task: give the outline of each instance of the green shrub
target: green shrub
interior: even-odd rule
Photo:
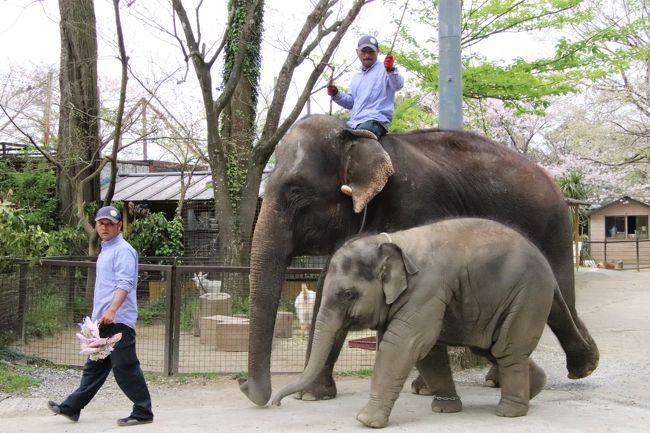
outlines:
[[[250,306],[249,297],[236,296],[231,300],[233,301],[232,310],[233,314],[249,315],[250,310]]]
[[[163,213],[153,213],[142,219],[137,220],[130,225],[127,237],[128,241],[136,250],[141,257],[170,257],[183,256],[184,252],[183,245],[183,225],[181,217],[176,217],[169,222]]]
[[[165,298],[161,296],[154,301],[149,303],[139,303],[138,308],[138,323],[144,326],[148,326],[152,325],[157,321],[165,317],[166,308],[165,303]]]
[[[29,158],[19,167],[5,160],[0,160],[0,191],[7,192],[12,189],[14,206],[23,211],[26,225],[31,226],[40,226],[45,232],[54,230],[59,226],[58,213],[58,200],[55,193],[56,181],[56,175],[51,165],[42,158]]]
[[[10,200],[0,200],[0,257],[4,256],[21,258],[34,261],[41,257],[47,249],[49,244],[48,235],[41,230],[40,226],[28,225],[25,219],[24,212],[16,208]]]
[[[80,226],[63,226],[58,230],[49,232],[49,247],[47,251],[47,256],[84,256],[87,254],[88,240],[87,236],[84,231]]]

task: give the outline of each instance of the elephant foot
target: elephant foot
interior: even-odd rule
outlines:
[[[485,377],[484,386],[493,388],[497,388],[500,386],[498,376],[499,376],[498,372],[498,368],[496,365],[492,365]]]
[[[580,333],[583,339],[577,348],[565,350],[567,361],[568,379],[579,379],[587,377],[597,368],[599,361],[599,351],[595,342],[586,330],[580,321]]]
[[[388,420],[390,412],[388,413],[384,410],[375,407],[368,403],[363,409],[356,414],[356,419],[363,424],[368,427],[377,428],[383,428],[388,424]]]
[[[249,379],[239,378],[238,382],[240,389],[251,401],[260,406],[264,406],[269,400],[271,396],[271,384],[269,376],[264,376],[262,379],[254,380],[250,378]]]
[[[580,379],[588,376],[597,368],[599,359],[599,354],[597,350],[596,352],[590,352],[585,354],[586,356],[577,357],[571,356],[572,357],[567,356],[567,367],[568,373],[567,377],[570,379]]]
[[[413,394],[420,395],[430,396],[434,395],[433,391],[429,389],[421,375],[419,375],[411,384],[411,391]]]
[[[304,401],[314,401],[334,399],[337,394],[337,388],[333,378],[331,376],[328,378],[319,378],[306,387],[299,393],[295,394],[295,398]]]
[[[432,412],[443,413],[454,413],[462,411],[462,402],[458,396],[451,396],[449,397],[434,395],[431,405]]]
[[[524,402],[508,399],[502,397],[497,407],[495,412],[497,416],[508,417],[517,417],[526,415],[529,407],[528,402]]]

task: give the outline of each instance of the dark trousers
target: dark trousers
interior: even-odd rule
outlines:
[[[362,129],[367,130],[374,133],[378,139],[379,139],[388,132],[386,129],[380,122],[374,120],[370,120],[357,125],[356,129]]]
[[[122,339],[114,345],[114,349],[108,357],[100,361],[87,360],[84,366],[80,386],[71,394],[65,400],[60,406],[63,413],[70,414],[77,414],[89,403],[103,385],[111,370],[119,387],[134,404],[130,416],[139,419],[153,419],[150,394],[136,354],[135,330],[123,324],[100,325],[100,337],[109,337],[117,333],[122,332]]]

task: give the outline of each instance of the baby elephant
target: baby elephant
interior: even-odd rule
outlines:
[[[454,385],[446,351],[446,345],[468,346],[498,365],[501,398],[496,410],[496,415],[512,417],[526,415],[531,398],[542,390],[546,375],[529,357],[543,332],[554,297],[563,311],[562,316],[577,337],[579,333],[562,298],[552,270],[544,257],[532,243],[515,231],[495,221],[473,218],[458,218],[388,234],[374,235],[350,240],[333,255],[325,278],[321,306],[318,312],[311,354],[307,366],[297,382],[282,389],[272,401],[277,406],[285,396],[300,391],[313,381],[323,367],[339,330],[366,328],[378,330],[378,349],[372,379],[369,403],[355,416],[361,423],[374,428],[386,426],[393,406],[414,364],[434,394],[432,409],[438,412],[457,412],[463,408]],[[441,364],[446,366],[443,372],[432,367]]]

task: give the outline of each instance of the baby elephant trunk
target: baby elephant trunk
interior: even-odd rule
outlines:
[[[318,315],[315,328],[312,347],[311,355],[305,369],[296,382],[288,385],[281,389],[276,395],[272,401],[273,405],[280,406],[283,398],[294,393],[302,391],[308,386],[313,383],[323,368],[330,353],[336,337],[337,332],[340,330],[338,326],[332,326],[331,320],[322,320],[327,314],[321,310]]]

